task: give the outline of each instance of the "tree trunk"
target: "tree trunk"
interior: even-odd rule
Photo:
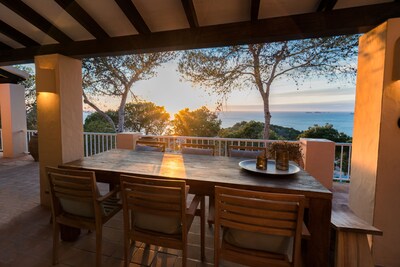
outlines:
[[[264,139],[269,139],[269,132],[270,126],[271,114],[269,108],[269,106],[268,97],[266,101],[265,98],[263,98],[264,102],[264,135]]]

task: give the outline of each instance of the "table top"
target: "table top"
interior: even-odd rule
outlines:
[[[64,164],[63,165],[90,170],[129,174],[152,175],[168,178],[172,178],[185,179],[189,184],[213,186],[217,185],[234,187],[246,189],[255,189],[263,191],[277,192],[300,193],[308,197],[330,199],[332,198],[332,193],[307,172],[301,169],[297,174],[285,175],[278,175],[258,174],[240,168],[239,162],[245,159],[238,158],[206,156],[207,155],[174,154],[155,152],[126,150],[122,149],[114,149],[92,156]]]

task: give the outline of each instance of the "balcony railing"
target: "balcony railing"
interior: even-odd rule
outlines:
[[[206,144],[212,144],[216,146],[216,155],[221,156],[228,156],[228,145],[255,146],[266,147],[270,143],[275,141],[273,140],[247,139],[221,138],[203,137],[176,136],[154,136],[154,137],[167,144],[167,151],[172,152],[179,152],[183,143]],[[84,155],[85,157],[97,154],[112,149],[116,148],[116,134],[112,133],[100,133],[84,132]],[[336,143],[333,179],[336,181],[346,182],[350,181],[351,160],[352,144],[350,143]],[[27,130],[27,145],[31,137],[37,131],[33,130]],[[3,148],[1,130],[0,128],[0,152]],[[26,147],[26,151],[28,151],[28,147]]]

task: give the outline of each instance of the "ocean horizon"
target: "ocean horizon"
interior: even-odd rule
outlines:
[[[322,126],[326,124],[332,124],[335,129],[352,137],[353,132],[354,112],[322,112],[288,111],[282,112],[271,112],[271,124],[280,126],[293,128],[300,131],[306,130],[316,124]],[[249,121],[253,120],[255,121],[264,122],[264,115],[263,111],[222,111],[217,113],[222,122],[221,128],[231,127],[236,123],[243,121]]]

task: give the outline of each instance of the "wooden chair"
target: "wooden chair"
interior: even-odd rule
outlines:
[[[149,141],[141,140],[137,140],[136,142],[135,151],[150,151],[161,152],[165,152],[166,147],[166,143],[165,142]]]
[[[205,234],[204,236],[204,197],[195,196],[189,205],[187,205],[187,196],[189,188],[183,180],[158,179],[121,175],[121,193],[123,201],[124,227],[124,249],[125,266],[129,266],[131,257],[131,251],[136,241],[142,242],[148,244],[182,250],[182,265],[186,267],[188,232],[195,216],[199,215],[201,219],[201,256],[203,260],[205,256],[204,251]]]
[[[279,266],[290,266],[301,267],[301,239],[305,197],[300,195],[281,194],[243,190],[221,187],[215,187],[215,206],[216,210],[214,240],[215,262],[215,266],[219,266],[220,259],[250,266],[266,266],[270,267]],[[221,234],[221,226],[224,232]]]
[[[102,226],[122,208],[116,196],[119,190],[116,188],[105,195],[101,196],[96,184],[95,173],[91,171],[87,171],[50,167],[46,167],[46,171],[48,178],[50,189],[52,213],[53,231],[53,264],[58,264],[58,248],[60,232],[60,225],[64,225],[77,228],[82,228],[96,231],[96,266],[101,266],[102,246]]]
[[[185,143],[181,145],[181,153],[184,154],[188,154],[207,155],[214,156],[215,154],[215,145],[211,144],[197,144]]]
[[[228,156],[231,157],[248,158],[252,158],[254,159],[261,154],[267,155],[267,149],[264,147],[244,146],[229,145],[228,150]]]

